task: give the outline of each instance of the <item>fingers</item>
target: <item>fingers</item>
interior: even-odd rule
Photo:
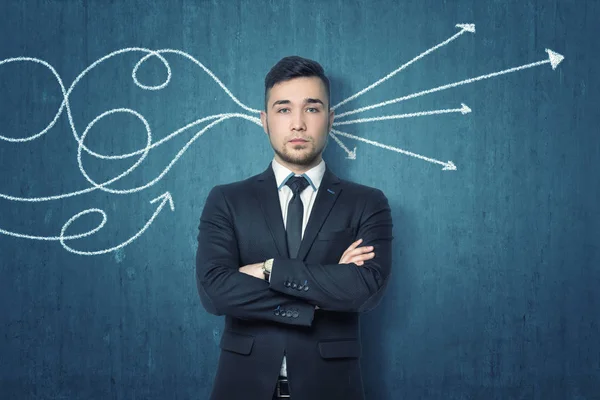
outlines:
[[[360,243],[362,243],[363,239],[361,238],[354,242],[345,250],[344,255],[345,256],[351,254],[356,254],[356,251],[363,251],[357,248]]]
[[[363,265],[365,260],[372,259],[375,255],[373,251],[373,246],[369,246],[357,247],[364,240],[360,239],[350,245],[341,258],[340,263],[348,264],[353,262],[357,265]]]
[[[375,254],[373,251],[370,252],[355,256],[351,259],[351,261],[360,266],[364,264],[364,261],[374,258]],[[372,250],[372,246],[368,246],[371,248]]]
[[[361,238],[351,244],[346,251],[352,250],[356,248],[361,242],[362,244],[363,239]]]
[[[362,256],[366,253],[373,254],[375,254],[371,252],[373,251],[373,246],[365,246],[358,248],[354,249],[347,253],[352,257],[361,256]]]
[[[349,256],[350,252],[351,252],[362,242],[362,238],[361,238],[351,244],[344,252],[339,262],[340,263],[350,263]]]

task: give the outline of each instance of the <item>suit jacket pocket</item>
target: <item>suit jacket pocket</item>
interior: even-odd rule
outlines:
[[[234,332],[225,330],[227,331],[223,331],[219,347],[224,350],[246,355],[250,354],[253,346],[254,340],[254,336],[241,334]]]
[[[354,234],[354,229],[350,227],[342,230],[332,231],[324,231],[318,232],[317,237],[316,235],[316,240],[326,240],[341,239],[350,240]]]
[[[322,341],[318,343],[319,351],[323,359],[342,358],[359,358],[361,354],[361,346],[358,340],[354,339],[345,339],[347,340],[326,341]]]

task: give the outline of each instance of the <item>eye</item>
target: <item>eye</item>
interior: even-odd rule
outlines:
[[[314,107],[310,107],[306,109],[308,110],[307,111],[311,112],[312,113],[320,111],[316,108]]]
[[[282,108],[278,110],[277,113],[285,113],[286,111],[290,111],[289,110],[288,108]]]

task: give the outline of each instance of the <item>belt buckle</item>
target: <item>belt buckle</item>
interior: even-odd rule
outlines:
[[[291,395],[289,394],[281,394],[281,388],[280,383],[283,382],[288,382],[288,379],[286,378],[287,379],[279,378],[276,385],[276,394],[278,398],[291,398]],[[288,385],[288,389],[289,391],[289,387]]]

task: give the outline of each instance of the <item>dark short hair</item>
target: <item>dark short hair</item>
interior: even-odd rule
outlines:
[[[283,58],[272,67],[265,78],[265,110],[267,110],[267,99],[269,90],[276,84],[281,82],[290,80],[299,77],[311,77],[315,76],[321,79],[325,86],[327,94],[328,108],[330,108],[330,84],[329,80],[325,75],[323,67],[316,61],[298,56],[289,56]]]

